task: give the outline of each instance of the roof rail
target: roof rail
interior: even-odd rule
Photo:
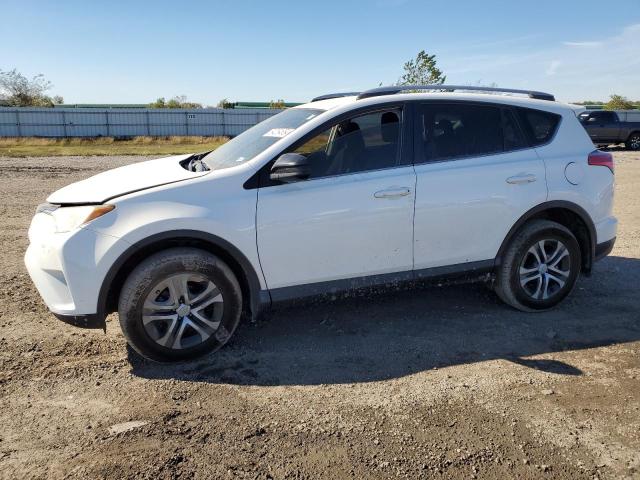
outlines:
[[[473,92],[483,92],[502,93],[519,94],[526,95],[531,98],[551,101],[555,101],[555,97],[551,94],[542,92],[527,90],[522,90],[493,87],[467,86],[437,84],[433,85],[403,85],[383,87],[376,88],[364,91],[357,96],[358,100],[377,96],[389,95],[412,90],[433,90],[450,91],[463,90]]]
[[[360,92],[344,92],[340,93],[332,93],[319,96],[315,97],[310,101],[313,102],[324,100],[349,96],[355,96],[360,94]]]

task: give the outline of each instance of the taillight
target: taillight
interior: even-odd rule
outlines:
[[[614,164],[613,155],[607,152],[604,152],[599,150],[595,150],[589,154],[588,159],[588,164],[595,166],[604,166],[608,168],[614,174]]]

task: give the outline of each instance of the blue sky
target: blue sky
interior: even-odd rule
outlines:
[[[220,99],[259,101],[282,98],[288,101],[305,101],[315,95],[340,90],[359,90],[395,82],[402,73],[402,64],[422,49],[435,54],[450,83],[490,84],[494,82],[501,86],[550,91],[563,100],[604,99],[615,92],[640,100],[640,10],[638,0],[564,0],[525,2],[495,0],[446,2],[412,0],[230,1],[54,1],[0,0],[0,70],[17,69],[30,77],[41,72],[55,85],[50,93],[63,95],[67,103],[146,103],[160,96],[185,95],[191,100],[213,105]]]

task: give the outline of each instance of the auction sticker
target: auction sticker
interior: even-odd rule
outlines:
[[[281,138],[287,135],[296,129],[290,128],[275,128],[267,132],[262,136],[267,137],[272,137]]]

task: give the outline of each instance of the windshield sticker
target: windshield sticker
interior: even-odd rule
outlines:
[[[296,129],[290,128],[274,128],[264,134],[263,137],[271,137],[282,138],[290,133]]]
[[[236,162],[243,162],[245,159],[245,157],[243,156],[239,157],[236,160]]]
[[[306,120],[310,120],[316,116],[316,114],[312,114],[307,117],[306,116]]]

